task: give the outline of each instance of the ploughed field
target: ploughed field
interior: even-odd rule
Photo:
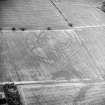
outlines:
[[[64,30],[65,29],[69,29],[73,28],[71,26],[75,27],[84,26],[91,26],[100,25],[104,25],[105,21],[105,16],[104,12],[101,11],[100,8],[104,0],[43,0],[45,1],[39,0],[1,0],[0,3],[0,28],[6,29],[10,29],[9,30],[13,27],[18,28],[16,29],[26,28],[24,29],[34,30],[38,29],[39,30],[46,29],[53,29],[55,30],[60,29]]]

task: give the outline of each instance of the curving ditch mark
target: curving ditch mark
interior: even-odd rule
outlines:
[[[74,96],[73,105],[78,105],[78,102],[81,102],[85,100],[86,94],[88,91],[92,86],[91,85],[87,85],[89,86],[82,87],[79,92],[77,96],[75,98]]]

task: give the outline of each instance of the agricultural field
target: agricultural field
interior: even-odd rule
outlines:
[[[101,10],[102,2],[105,0],[5,0],[1,0],[0,3],[0,84],[6,82],[11,82],[18,83],[17,87],[20,94],[21,100],[24,105],[105,105],[105,43],[105,13]],[[0,86],[0,94],[3,90]],[[35,84],[31,84],[32,80]]]

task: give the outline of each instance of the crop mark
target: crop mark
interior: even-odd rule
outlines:
[[[89,86],[82,87],[79,92],[79,94],[75,97],[74,98],[73,102],[74,104],[72,105],[78,105],[78,102],[81,102],[85,100],[86,95],[87,91],[91,88],[91,85],[87,85]]]

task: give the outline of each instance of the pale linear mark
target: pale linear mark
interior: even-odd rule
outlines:
[[[71,4],[71,5],[84,7],[92,7],[96,8],[98,6],[96,5],[89,5],[85,4],[73,3],[75,4]],[[98,5],[99,8],[101,5]]]
[[[93,62],[95,66],[96,64],[96,63],[90,52],[89,52],[87,47],[86,47],[84,43],[81,39],[79,35],[75,32],[74,32],[78,38],[81,42],[81,45],[85,48],[87,52],[90,57],[90,59],[91,57]],[[96,71],[98,76],[100,76],[100,79],[103,80],[102,76],[100,74],[100,70],[101,72],[100,68],[99,68],[96,66],[99,71]]]
[[[21,85],[19,86],[24,85],[37,85],[35,86],[39,85],[43,85],[41,86],[46,85],[51,85],[49,86],[53,85],[57,86],[58,85],[64,86],[61,84],[67,84],[67,87],[69,84],[69,86],[74,84],[75,85],[84,84],[88,83],[89,84],[93,83],[96,84],[105,84],[105,81],[100,79],[98,80],[92,80],[87,78],[85,79],[74,79],[74,81],[72,80],[62,80],[56,81],[58,80],[53,80],[39,81],[21,81],[7,82],[2,82],[1,81],[0,86],[2,86],[6,84],[10,84],[14,83],[16,85]]]
[[[47,31],[45,32],[50,31],[54,32],[52,31],[58,31],[59,32],[60,31],[61,32],[65,30],[65,31],[69,31],[81,29],[85,29],[88,28],[86,29],[91,28],[98,28],[105,27],[105,24],[101,24],[103,25],[94,25],[80,26],[76,26],[72,28],[68,29],[60,30],[61,29],[48,30],[42,30],[43,31]],[[24,31],[26,33],[39,31],[41,30],[37,30],[29,29],[31,30],[26,30]],[[2,30],[0,33],[9,32],[11,33],[13,31],[9,30]],[[23,32],[23,31],[22,31],[17,30],[17,31],[14,32]]]

